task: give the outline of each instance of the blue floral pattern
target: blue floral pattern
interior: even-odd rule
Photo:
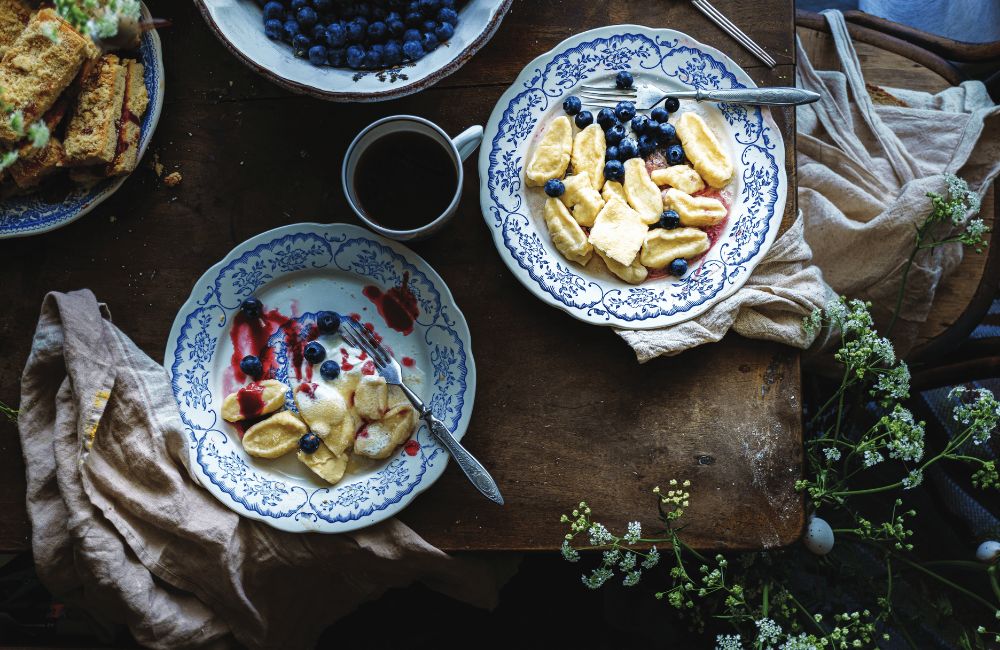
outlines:
[[[423,424],[414,435],[421,448],[414,457],[401,450],[374,473],[353,481],[348,478],[337,486],[319,487],[309,481],[296,481],[264,467],[245,453],[238,438],[223,425],[217,413],[223,397],[216,367],[228,365],[228,359],[218,359],[228,338],[228,326],[242,298],[272,282],[287,282],[285,275],[306,268],[351,273],[384,286],[399,283],[405,274],[421,309],[415,333],[428,348],[433,367],[427,369],[428,401],[434,413],[460,438],[468,423],[474,391],[474,373],[467,327],[440,278],[419,257],[356,226],[304,224],[277,229],[241,245],[202,278],[190,300],[177,315],[165,358],[170,370],[172,386],[188,436],[193,471],[207,488],[234,510],[287,530],[316,530],[334,533],[376,523],[400,508],[436,479],[443,470],[446,456]],[[277,335],[271,346],[280,365],[276,378],[287,381],[289,357],[283,337]],[[313,322],[317,314],[310,312],[297,317],[303,324]]]
[[[782,139],[772,119],[758,107],[722,104],[717,107],[736,145],[736,175],[729,221],[719,240],[694,271],[682,279],[662,278],[633,287],[592,275],[579,266],[568,263],[552,249],[542,218],[531,215],[521,178],[537,126],[551,113],[559,112],[564,96],[574,93],[580,83],[611,85],[615,71],[631,69],[642,82],[651,80],[662,87],[741,88],[753,85],[746,73],[725,56],[677,32],[629,26],[603,28],[573,37],[528,66],[514,85],[501,98],[487,126],[480,161],[482,211],[501,255],[516,276],[544,300],[586,321],[624,327],[643,328],[669,325],[696,316],[743,284],[773,241],[781,220],[787,188]]]
[[[91,187],[77,186],[54,202],[44,192],[6,198],[0,208],[0,239],[52,230],[75,220],[102,202],[117,190],[125,179],[121,177],[107,179]],[[155,109],[162,100],[163,81],[160,76],[162,54],[160,48],[159,39],[155,32],[144,32],[140,43],[139,54],[144,67],[144,81],[149,97],[149,109],[143,117],[140,127],[140,151],[144,151],[152,136],[158,114]]]

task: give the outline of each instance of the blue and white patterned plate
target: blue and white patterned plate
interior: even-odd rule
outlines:
[[[242,300],[253,293],[269,309],[276,308],[306,322],[323,309],[359,314],[374,325],[398,358],[411,357],[425,380],[413,387],[460,440],[468,427],[474,400],[476,376],[468,327],[443,280],[424,260],[405,247],[356,226],[341,224],[303,224],[288,225],[253,237],[236,248],[203,275],[175,319],[164,357],[189,443],[190,465],[201,484],[234,512],[292,532],[344,532],[371,525],[398,513],[443,473],[449,455],[432,438],[423,423],[414,435],[420,449],[412,456],[401,449],[385,461],[372,462],[350,470],[341,482],[331,487],[317,478],[291,454],[272,461],[246,455],[236,430],[219,416],[224,393],[224,378],[233,350],[229,335],[231,322]],[[406,336],[386,326],[361,290],[368,284],[384,289],[399,285],[405,273],[420,310],[414,331]],[[277,378],[288,379],[286,366]]]
[[[728,220],[715,245],[685,278],[661,277],[633,287],[611,275],[597,257],[585,268],[569,262],[553,247],[542,216],[543,193],[537,188],[525,188],[522,175],[532,144],[546,122],[562,111],[562,101],[582,84],[613,87],[616,72],[631,69],[638,83],[650,82],[667,89],[755,87],[749,76],[727,56],[677,31],[619,24],[575,35],[529,64],[498,102],[487,124],[479,161],[482,210],[498,250],[513,274],[539,298],[586,322],[632,329],[655,328],[675,324],[699,315],[743,285],[775,239],[782,218],[788,186],[782,137],[767,109],[738,105],[683,102],[681,110],[697,110],[715,131],[734,162],[735,175],[727,190],[732,199]]]
[[[106,180],[89,187],[80,186],[73,189],[58,201],[51,201],[51,197],[44,192],[9,198],[0,203],[0,239],[33,235],[57,229],[82,217],[113,194],[127,178],[123,176]],[[158,122],[162,108],[164,92],[164,77],[163,58],[160,40],[155,29],[143,33],[139,49],[140,59],[144,66],[144,80],[149,97],[149,106],[141,122],[140,157],[144,154]],[[143,4],[142,11],[144,18],[151,19],[148,9]]]

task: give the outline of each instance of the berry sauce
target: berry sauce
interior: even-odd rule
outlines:
[[[263,313],[259,318],[250,318],[242,312],[236,312],[230,334],[233,351],[230,364],[233,379],[238,383],[246,382],[248,378],[238,366],[243,357],[249,355],[257,356],[261,361],[263,369],[262,379],[275,378],[278,368],[278,361],[268,345],[269,339],[278,331],[282,332],[291,363],[291,369],[297,380],[312,380],[312,364],[305,361],[303,353],[304,346],[318,337],[318,328],[313,324],[305,328],[293,318],[287,316],[275,309]]]
[[[406,367],[414,367],[415,365],[415,361],[413,358],[406,356],[408,357],[403,357],[402,362],[403,366]]]
[[[302,382],[299,386],[299,391],[307,395],[312,399],[316,398],[315,392],[319,385],[315,383],[306,382]]]
[[[405,271],[400,286],[391,288],[384,293],[377,287],[370,285],[364,287],[363,292],[365,296],[375,304],[379,313],[389,327],[406,335],[413,332],[415,322],[419,314],[419,308],[415,297],[409,288],[409,273]]]
[[[410,456],[416,456],[420,449],[420,444],[415,440],[411,439],[406,442],[403,448],[406,454]]]
[[[240,414],[244,419],[255,417],[260,415],[265,405],[262,395],[265,387],[259,383],[254,382],[240,389],[237,393],[237,399],[240,409]]]

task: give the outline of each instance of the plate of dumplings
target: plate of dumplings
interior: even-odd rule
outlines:
[[[240,514],[292,532],[343,532],[372,525],[402,510],[440,477],[449,458],[398,386],[388,386],[364,351],[351,346],[340,334],[348,318],[367,328],[399,362],[405,382],[460,440],[468,429],[475,393],[476,376],[468,327],[443,280],[418,256],[405,247],[350,224],[295,224],[264,232],[239,245],[202,277],[175,319],[164,358],[188,442],[189,464],[198,481],[223,503]]]
[[[482,211],[500,255],[515,276],[539,299],[589,323],[636,330],[670,326],[698,316],[741,288],[778,235],[788,191],[782,136],[767,107],[670,99],[649,110],[638,110],[630,101],[589,104],[582,85],[624,93],[640,84],[652,84],[665,90],[720,89],[756,87],[746,72],[724,54],[674,30],[620,24],[577,34],[531,62],[499,100],[487,124],[479,160]]]

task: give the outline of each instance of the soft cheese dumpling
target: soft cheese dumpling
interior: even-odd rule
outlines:
[[[579,224],[570,214],[563,203],[559,200],[554,198],[548,198],[545,205],[545,220],[553,245],[569,260],[585,266],[591,259],[593,248]]]
[[[535,150],[534,154],[525,171],[527,186],[543,186],[547,180],[560,178],[564,175],[569,164],[573,143],[572,128],[569,118],[564,115],[553,119],[544,132],[541,140]]]
[[[371,423],[358,434],[354,444],[354,449],[356,453],[372,458],[381,459],[388,457],[396,447],[406,441],[413,433],[417,426],[418,416],[412,406],[398,387],[393,386],[389,398],[389,409],[381,420]]]
[[[335,484],[341,480],[346,470],[349,458],[347,453],[335,453],[327,447],[325,443],[321,443],[319,447],[311,454],[300,450],[297,455],[298,459],[305,464],[315,473],[329,483]]]
[[[334,431],[338,431],[348,410],[346,403],[340,392],[323,383],[304,383],[297,387],[294,395],[296,407],[310,429],[319,436],[325,439]]]
[[[230,422],[236,422],[241,420],[250,419],[271,413],[278,410],[284,406],[286,393],[288,388],[285,384],[277,380],[270,379],[257,382],[253,382],[224,398],[221,412],[224,419]]]
[[[716,198],[701,196],[692,196],[671,187],[664,194],[664,203],[668,205],[678,213],[681,224],[686,226],[703,227],[713,226],[721,222],[726,217],[727,211],[724,204]]]
[[[680,140],[686,155],[697,171],[708,185],[718,189],[724,187],[733,175],[733,166],[715,135],[700,116],[692,112],[686,112],[681,115],[675,126],[677,135]]]
[[[627,202],[627,198],[623,186],[619,181],[607,180],[601,192],[601,195],[605,202],[610,201],[611,197],[617,197]]]
[[[388,387],[384,378],[376,375],[363,377],[358,385],[354,395],[354,406],[357,413],[361,418],[371,421],[381,419],[388,408]]]
[[[644,160],[640,158],[633,158],[625,161],[624,191],[629,204],[639,215],[644,224],[651,225],[658,221],[663,211],[663,199],[657,185],[651,180]]]
[[[606,146],[605,134],[601,126],[595,123],[588,126],[577,134],[573,143],[571,159],[574,173],[587,172],[592,186],[595,190],[600,191],[605,183],[604,173]]]
[[[625,266],[608,257],[598,249],[595,249],[598,255],[604,262],[608,269],[615,275],[624,281],[631,284],[638,284],[644,281],[648,276],[648,270],[640,261],[638,257],[634,259],[631,265]]]
[[[638,213],[627,204],[616,197],[612,197],[598,215],[594,225],[590,232],[590,243],[610,258],[627,267],[631,265],[642,245],[648,227],[641,219]]]
[[[676,229],[658,229],[650,230],[645,239],[638,259],[646,267],[657,269],[665,268],[674,260],[679,258],[688,259],[694,258],[708,250],[711,242],[705,232],[696,228],[678,228]]]
[[[250,455],[265,458],[277,458],[296,449],[300,439],[308,430],[307,426],[293,413],[289,411],[282,411],[249,428],[244,435],[242,441],[243,447]]]
[[[693,194],[705,189],[705,184],[700,175],[692,168],[688,165],[674,165],[669,167],[654,170],[650,175],[653,182],[659,186],[670,186],[688,194]]]
[[[566,207],[571,208],[573,218],[582,226],[588,227],[592,226],[597,215],[604,206],[605,202],[600,193],[592,187],[589,172],[580,172],[566,178],[564,182],[564,192],[560,199]]]

